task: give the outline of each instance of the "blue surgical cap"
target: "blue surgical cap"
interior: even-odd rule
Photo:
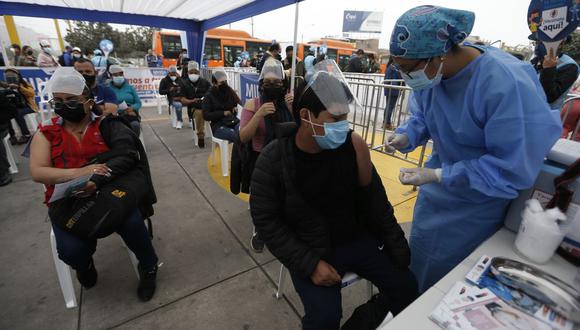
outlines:
[[[439,56],[447,53],[453,46],[462,42],[470,34],[474,24],[475,16],[473,12],[433,6],[420,6],[409,10],[402,15],[397,21],[393,30],[390,41],[390,51],[393,56],[412,59],[421,59]]]

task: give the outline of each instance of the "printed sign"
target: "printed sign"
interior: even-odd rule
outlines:
[[[383,12],[359,11],[344,11],[342,32],[352,32],[375,33],[381,33],[382,24],[383,16]]]
[[[168,70],[164,68],[124,68],[124,75],[127,80],[136,90],[142,101],[146,102],[154,99],[157,91],[160,80],[167,76]],[[32,85],[36,92],[37,97],[36,98],[37,103],[40,101],[39,94],[41,87],[49,80],[55,69],[56,68],[40,68],[19,67],[17,68],[24,79]],[[0,68],[0,80],[4,81],[4,68]]]
[[[580,21],[580,1],[576,0],[532,0],[528,9],[527,22],[530,31],[540,40],[546,42],[555,42],[563,40],[577,28]]]
[[[241,104],[245,104],[247,100],[255,98],[259,96],[259,86],[258,81],[259,75],[255,73],[241,73],[240,76],[240,92]]]

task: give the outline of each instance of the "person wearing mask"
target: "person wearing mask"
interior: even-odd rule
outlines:
[[[409,105],[411,117],[388,138],[387,149],[408,153],[432,139],[433,152],[423,168],[401,169],[399,180],[406,185],[421,186],[415,206],[413,224],[410,237],[411,251],[411,268],[418,279],[420,292],[424,292],[446,274],[503,225],[504,216],[510,201],[518,196],[519,191],[531,187],[535,181],[546,155],[560,135],[562,128],[559,118],[551,112],[535,72],[531,66],[496,48],[488,46],[461,45],[473,28],[475,14],[468,11],[432,6],[419,6],[404,13],[397,21],[390,40],[390,50],[395,65],[408,86],[414,90]]]
[[[31,67],[36,66],[37,60],[34,55],[34,51],[33,50],[30,46],[26,45],[25,44],[22,48],[22,54],[19,59],[19,64],[18,62],[17,66],[26,66]]]
[[[82,52],[80,48],[78,47],[74,47],[72,51],[72,53],[71,62],[72,62],[71,66],[73,66],[75,62],[82,58]]]
[[[237,105],[241,102],[235,91],[228,85],[227,78],[227,74],[222,70],[217,69],[212,73],[212,86],[203,99],[203,119],[210,122],[213,136],[219,139],[226,140],[233,143],[238,136],[236,129],[239,123],[237,116]]]
[[[16,68],[8,67],[5,71],[4,77],[5,75],[6,82],[2,82],[2,87],[9,89],[14,93],[10,94],[6,93],[15,108],[15,114],[14,118],[18,125],[22,134],[21,138],[17,138],[14,130],[11,125],[9,127],[10,141],[12,145],[17,144],[24,144],[29,141],[31,134],[26,123],[25,116],[39,110],[35,100],[35,90],[27,81],[23,79],[20,73]]]
[[[176,129],[181,129],[183,125],[182,112],[182,108],[183,106],[180,100],[183,96],[179,82],[180,77],[178,73],[178,68],[174,65],[170,66],[168,71],[168,75],[161,80],[159,86],[159,95],[166,95],[168,102],[170,106],[175,112],[177,122]]]
[[[188,115],[190,127],[193,127],[193,120],[195,120],[195,126],[198,137],[198,144],[200,148],[204,148],[204,140],[205,136],[204,131],[205,123],[203,118],[202,101],[204,96],[212,85],[204,78],[200,77],[199,64],[194,61],[188,61],[188,74],[179,80],[179,86],[183,95],[179,100],[182,105],[187,106]]]
[[[85,206],[79,222],[83,220],[104,221],[120,212],[119,217],[127,216],[125,221],[111,225],[110,232],[117,232],[138,259],[139,283],[136,296],[142,301],[149,301],[155,293],[158,258],[156,254],[143,218],[152,215],[153,211],[152,205],[156,200],[146,155],[138,139],[124,123],[117,118],[95,116],[91,108],[96,104],[82,75],[71,68],[59,68],[50,79],[46,87],[57,116],[51,122],[40,126],[40,133],[35,135],[31,144],[30,161],[30,173],[33,180],[45,184],[45,203],[48,207],[59,258],[74,269],[79,283],[86,289],[90,289],[96,284],[98,276],[92,256],[96,250],[97,239],[108,235],[82,235],[72,229],[70,221],[63,223],[58,221],[59,216],[78,203]],[[98,194],[103,186],[127,176],[133,178],[132,183],[144,187],[142,198],[126,206],[131,208],[126,211],[114,210],[104,208],[110,197],[106,193]],[[69,197],[55,201],[50,200],[56,186],[54,185],[90,175],[88,182]],[[99,161],[105,154],[109,156],[105,162]],[[93,207],[87,202],[87,198],[99,207]]]
[[[70,45],[66,45],[68,46],[65,46],[65,50],[61,56],[59,57],[58,61],[61,66],[73,66],[72,57],[72,48]]]
[[[10,164],[8,160],[7,151],[5,146],[2,142],[9,133],[9,129],[11,128],[11,119],[16,116],[16,108],[13,101],[11,99],[13,94],[13,90],[0,86],[0,187],[8,185],[12,182],[12,176],[10,172]]]
[[[293,113],[296,124],[293,132],[272,142],[263,149],[257,160],[251,184],[250,207],[254,225],[270,251],[289,271],[292,281],[304,307],[302,329],[339,329],[342,315],[341,296],[341,281],[346,272],[353,272],[373,283],[381,292],[365,304],[365,310],[372,309],[373,320],[363,320],[375,329],[391,311],[395,316],[417,297],[416,282],[409,268],[410,252],[405,236],[394,215],[393,208],[389,202],[382,182],[371,161],[369,149],[361,136],[351,130],[347,117],[358,102],[334,61],[327,60],[317,64],[311,82],[298,86],[293,106]],[[344,325],[344,329],[360,329],[360,316],[356,311]]]
[[[141,119],[139,113],[142,103],[135,89],[125,78],[123,68],[118,65],[113,65],[108,69],[112,76],[111,88],[115,93],[118,104],[118,115],[126,119],[129,123],[136,136],[140,135],[141,128],[140,123]]]
[[[59,64],[53,55],[54,52],[49,42],[45,40],[41,40],[39,44],[41,48],[41,51],[38,56],[37,62],[37,66],[40,67],[57,67],[60,65]]]
[[[272,43],[269,48],[263,55],[258,63],[256,67],[258,72],[260,72],[265,62],[268,58],[272,57],[275,59],[280,60],[281,47],[279,43]]]
[[[383,125],[383,129],[389,131],[393,130],[392,121],[392,116],[401,90],[390,88],[385,88],[384,93],[386,100],[386,106],[384,114]],[[390,57],[387,65],[387,69],[385,73],[384,80],[401,80],[402,78],[398,70],[394,67],[392,57]],[[400,82],[389,81],[384,83],[387,85],[398,86],[402,86],[404,83]]]
[[[365,54],[363,49],[359,49],[350,57],[349,62],[345,71],[347,72],[362,73],[364,72],[364,66],[362,61]]]
[[[91,60],[92,64],[93,62],[93,67],[98,68],[103,68],[107,67],[107,58],[102,54],[101,50],[97,49],[96,48],[93,52],[93,56]]]
[[[10,50],[12,53],[13,54],[12,63],[14,66],[18,66],[20,62],[20,60],[22,56],[22,51],[20,45],[19,45],[15,43],[13,45],[12,43]]]
[[[572,41],[570,36],[560,44],[555,55],[552,49],[547,52],[545,45],[536,38],[537,48],[536,52],[538,56],[534,59],[536,63],[536,68],[539,74],[540,82],[546,95],[548,103],[550,104],[551,109],[560,111],[564,102],[567,97],[568,93],[578,78],[580,71],[580,67],[576,61],[562,51],[562,47]]]
[[[293,46],[291,45],[286,47],[285,52],[286,50],[286,56],[282,63],[283,65],[284,70],[286,70],[286,75],[290,76],[290,70],[291,70],[294,53]],[[304,63],[301,59],[297,57],[296,60],[296,67],[295,72],[296,76],[300,76],[303,77],[305,76],[305,72]]]
[[[97,84],[97,72],[92,61],[84,58],[81,58],[74,63],[74,69],[82,74],[95,99],[95,106],[93,109],[97,115],[113,116],[117,115],[118,104],[115,92],[109,87],[103,84]]]
[[[147,55],[145,57],[146,62],[148,67],[157,67],[158,65],[158,60],[157,56],[153,53],[152,49],[148,49]]]
[[[368,68],[367,72],[370,73],[381,73],[381,70],[380,65],[377,61],[375,55],[371,53],[369,53],[367,57],[368,57]]]
[[[248,165],[252,166],[263,148],[275,139],[275,124],[293,121],[291,112],[293,97],[293,93],[287,93],[288,87],[282,64],[278,61],[271,58],[266,61],[263,67],[259,79],[259,88],[260,96],[256,98],[248,100],[242,109],[239,133],[241,143],[251,143],[251,159]],[[258,253],[262,253],[264,246],[264,242],[258,235],[254,229],[250,245],[253,250]],[[249,177],[253,171],[253,167],[247,171]]]

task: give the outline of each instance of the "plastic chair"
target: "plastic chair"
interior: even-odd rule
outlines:
[[[282,263],[280,270],[278,282],[278,286],[277,290],[275,294],[276,299],[280,299],[284,294],[283,290],[283,286],[288,272]],[[356,274],[351,272],[347,272],[342,278],[341,288],[344,288],[350,286],[355,283],[363,279]],[[371,282],[367,280],[368,300],[373,296],[373,286]]]
[[[9,135],[8,135],[3,139],[3,143],[6,150],[7,156],[8,161],[10,165],[9,172],[12,174],[17,174],[19,171],[17,165],[17,163],[13,155],[13,153],[11,145],[9,141]]]
[[[211,166],[215,165],[216,161],[215,147],[218,146],[220,150],[221,165],[222,173],[224,177],[229,175],[229,163],[231,155],[229,151],[229,141],[221,139],[214,137],[210,126],[208,122],[206,122],[206,132],[210,135],[212,143],[212,149]]]
[[[78,306],[71,273],[70,267],[65,263],[59,259],[57,250],[56,245],[56,241],[54,233],[51,227],[50,240],[52,253],[59,282],[61,289],[65,302],[66,308],[75,308]],[[134,253],[126,247],[134,269],[134,270],[139,280],[138,261]]]
[[[140,130],[139,139],[141,142],[146,153],[147,149],[146,151],[146,146],[144,140],[143,133],[142,129]]]
[[[28,128],[31,133],[36,131],[38,128],[37,114],[35,113],[29,113],[31,114],[27,114],[24,118],[26,122]]]

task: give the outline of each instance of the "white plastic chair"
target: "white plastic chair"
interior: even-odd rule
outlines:
[[[146,151],[146,146],[144,141],[143,132],[142,128],[141,128],[139,136],[139,139],[141,142],[146,153],[147,149]]]
[[[29,113],[31,114],[27,114],[24,118],[26,122],[28,128],[31,133],[35,132],[38,128],[37,114],[35,113]]]
[[[282,263],[280,270],[278,282],[278,286],[277,290],[275,294],[276,299],[280,299],[284,294],[283,290],[283,286],[288,272]],[[347,287],[363,279],[356,274],[351,272],[347,272],[342,278],[341,288]],[[368,299],[372,298],[373,292],[373,286],[371,282],[367,280]]]
[[[7,156],[8,161],[10,165],[9,172],[12,174],[17,174],[19,171],[17,165],[16,159],[13,155],[13,151],[11,145],[9,141],[9,135],[5,135],[7,136],[3,139],[3,143],[6,150]]]
[[[156,81],[154,84],[155,87],[154,94],[156,101],[157,108],[159,116],[160,115],[162,115],[162,108],[164,101],[167,101],[167,97],[164,95],[160,95],[159,92],[159,87],[160,81]]]
[[[210,126],[208,122],[206,122],[206,132],[210,135],[212,143],[212,149],[211,166],[215,165],[216,161],[215,147],[218,146],[220,150],[221,165],[222,173],[224,177],[229,175],[229,163],[231,155],[229,151],[229,147],[230,141],[224,140],[214,137]]]
[[[56,245],[56,241],[54,233],[51,227],[50,240],[52,253],[55,266],[57,273],[58,278],[61,289],[65,302],[66,308],[75,308],[78,306],[71,273],[70,267],[65,263],[59,259]],[[126,247],[134,269],[134,270],[139,280],[138,261],[134,253]]]

